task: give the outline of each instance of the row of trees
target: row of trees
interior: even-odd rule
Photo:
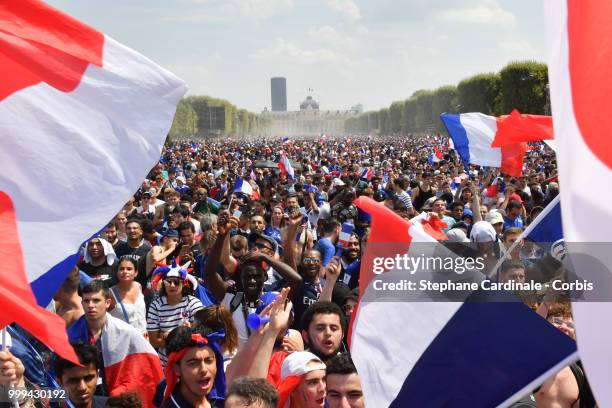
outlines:
[[[228,101],[207,96],[190,96],[183,99],[178,103],[176,112],[171,129],[169,133],[171,138],[189,136],[205,137],[216,135],[239,135],[256,134],[264,132],[270,125],[269,120],[258,115],[236,107]]]
[[[435,131],[440,132],[446,131],[439,117],[441,113],[455,113],[478,112],[496,116],[510,113],[516,107],[521,113],[542,114],[550,114],[549,100],[547,91],[548,79],[547,65],[533,61],[510,62],[498,73],[482,73],[460,81],[457,86],[449,85],[433,90],[419,90],[406,100],[393,102],[389,107],[376,111],[370,111],[349,119],[345,123],[345,132],[350,133],[362,133],[379,132],[383,134],[403,134]]]

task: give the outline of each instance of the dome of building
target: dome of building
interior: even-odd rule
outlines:
[[[313,99],[310,95],[300,104],[300,110],[304,110],[309,108],[314,110],[318,110],[319,106],[318,102]]]

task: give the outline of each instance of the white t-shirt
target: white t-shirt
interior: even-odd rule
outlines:
[[[243,305],[241,303],[232,314],[233,320],[237,330],[238,334],[240,347],[244,345],[248,339],[249,333],[247,329],[246,322],[243,309]],[[235,295],[227,292],[221,303],[227,310],[231,311],[231,303]],[[256,308],[247,308],[246,315],[256,311]]]

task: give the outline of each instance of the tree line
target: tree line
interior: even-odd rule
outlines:
[[[170,138],[190,136],[203,137],[230,135],[255,135],[263,132],[269,128],[271,120],[237,107],[226,100],[205,96],[197,96],[193,95],[182,99],[178,104],[172,126],[169,133]]]
[[[348,133],[360,133],[401,134],[428,132],[445,132],[444,126],[438,116],[442,113],[456,113],[479,112],[490,115],[497,116],[510,113],[516,107],[521,113],[540,114],[550,114],[548,91],[548,74],[546,65],[535,61],[519,61],[509,63],[497,73],[481,73],[462,80],[456,85],[446,85],[433,90],[417,90],[407,100],[394,102],[387,108],[363,113],[346,121],[344,130]]]

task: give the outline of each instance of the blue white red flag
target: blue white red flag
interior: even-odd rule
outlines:
[[[249,196],[253,196],[253,189],[251,185],[240,177],[237,177],[236,180],[234,187],[234,193],[240,193],[245,194]]]
[[[455,148],[465,165],[470,164],[500,168],[504,173],[514,176],[520,176],[522,172],[523,160],[527,147],[526,143],[519,143],[507,145],[500,148],[491,146],[499,127],[502,119],[478,113],[467,113],[463,114],[442,114],[440,117],[454,143]]]
[[[0,297],[0,327],[16,320],[36,337],[64,355],[74,356],[71,346],[63,347],[60,341],[65,335],[59,318],[46,316],[36,308],[29,281],[39,305],[46,306],[77,260],[79,246],[113,218],[120,207],[136,190],[158,159],[178,102],[187,90],[183,81],[141,55],[90,27],[38,0],[2,2],[0,9],[0,156],[4,170],[0,176],[1,214],[0,253],[14,264],[4,271],[11,274],[3,280]]]
[[[428,253],[446,257],[447,251],[432,238],[420,224],[412,224],[381,204],[362,196],[354,203],[372,216],[371,230],[360,270],[360,300],[352,322],[350,337],[351,354],[357,367],[364,392],[366,406],[381,407],[470,406],[486,407],[506,406],[527,394],[547,378],[578,358],[574,341],[536,314],[521,302],[511,301],[503,291],[500,295],[507,301],[469,301],[479,292],[470,294],[464,299],[446,300],[437,292],[431,295],[423,291],[415,291],[415,301],[393,300],[401,291],[388,290],[381,292],[384,283],[398,285],[411,276],[411,270],[388,270],[376,275],[374,271],[379,259],[389,259],[404,255],[421,258],[423,248],[429,248]],[[474,378],[486,378],[488,381],[473,381]],[[451,278],[452,272],[444,276],[445,281]],[[410,330],[397,330],[406,326]]]
[[[279,160],[278,165],[278,167],[280,170],[281,175],[286,177],[293,181],[295,180],[295,177],[294,170],[289,160],[286,155],[287,154],[282,153]]]

